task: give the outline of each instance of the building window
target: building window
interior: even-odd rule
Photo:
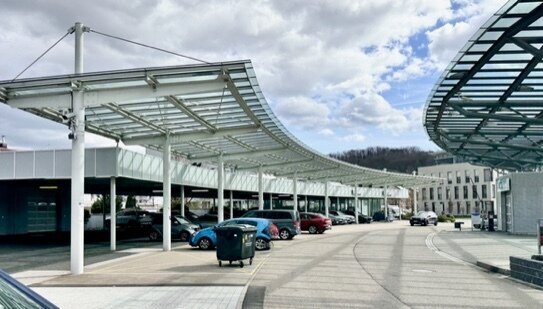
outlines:
[[[448,184],[452,184],[452,172],[447,172],[447,180]]]
[[[464,199],[468,199],[468,186],[464,185],[466,186],[463,186],[463,197]]]
[[[460,187],[456,186],[454,188],[454,199],[458,200],[459,198],[459,188]]]
[[[442,187],[438,187],[437,190],[437,198],[438,200],[442,200]]]
[[[434,198],[434,188],[430,188],[429,190],[430,200],[433,200]]]
[[[493,179],[492,170],[490,169],[485,169],[484,172],[484,182],[489,182],[493,181]]]
[[[491,198],[494,199],[496,194],[495,184],[492,184],[491,187]]]
[[[449,200],[450,200],[451,197],[450,192],[450,188],[448,187],[446,187],[446,199]]]
[[[482,187],[482,193],[481,191],[482,195],[481,193],[483,199],[486,199],[487,197],[487,185],[484,184],[480,187]]]
[[[478,170],[474,170],[474,182],[477,183],[479,182],[479,179]]]
[[[426,198],[426,188],[422,188],[421,193],[422,199],[425,200]]]
[[[476,185],[472,185],[472,197],[473,199],[477,199],[478,197],[477,191],[477,187]]]
[[[461,183],[461,180],[460,171],[456,171],[456,182],[457,184]]]
[[[435,202],[432,202],[432,211],[435,212]]]
[[[471,202],[467,201],[466,204],[466,213],[469,214],[471,213]]]
[[[461,202],[458,201],[457,204],[457,212],[455,213],[460,214],[461,212]]]
[[[465,170],[465,183],[470,183],[470,178],[469,171],[467,170]]]
[[[428,203],[426,202],[424,202],[424,210],[427,211],[428,211]]]

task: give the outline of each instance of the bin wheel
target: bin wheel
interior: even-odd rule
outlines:
[[[250,258],[249,263],[249,265],[252,265],[253,259],[254,258]]]
[[[219,260],[218,262],[220,267],[222,267],[222,261]]]
[[[243,268],[244,266],[244,265],[243,261],[240,261],[240,268]]]

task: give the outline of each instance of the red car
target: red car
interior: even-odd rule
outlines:
[[[331,229],[332,221],[328,218],[321,214],[317,213],[312,213],[306,212],[308,213],[300,213],[301,223],[301,231],[307,231],[311,234],[315,234],[318,233],[322,234],[326,230]]]

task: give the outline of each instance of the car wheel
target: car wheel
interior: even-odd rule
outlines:
[[[198,241],[198,247],[202,250],[207,250],[211,248],[212,246],[210,239],[204,237]]]
[[[316,234],[318,231],[317,227],[313,225],[312,225],[308,228],[308,232],[311,234]]]
[[[437,226],[438,225],[438,221],[437,220],[434,222],[434,226]]]
[[[267,250],[271,247],[269,247],[269,243],[266,239],[258,237],[256,240],[255,245],[255,249],[258,250]]]
[[[425,226],[427,226],[428,225],[428,221],[426,220],[424,221],[423,221],[422,225]]]
[[[280,229],[279,235],[280,239],[285,240],[287,240],[291,238],[291,234],[289,230],[287,229],[282,229],[281,231]]]
[[[161,238],[160,237],[159,233],[155,231],[151,231],[149,234],[149,239],[152,241],[157,241]]]
[[[414,226],[414,223],[411,222],[410,225],[413,226]]]
[[[179,236],[180,240],[183,241],[188,241],[190,234],[186,231],[182,231]]]

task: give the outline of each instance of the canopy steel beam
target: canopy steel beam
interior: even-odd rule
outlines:
[[[223,161],[228,161],[259,156],[264,156],[270,154],[280,153],[286,151],[288,148],[274,148],[276,149],[271,149],[252,151],[243,152],[227,154],[222,154]],[[189,156],[189,160],[193,161],[197,161],[206,160],[217,158],[220,154],[215,155],[207,156]]]
[[[243,127],[228,129],[219,129],[213,132],[205,130],[187,133],[182,133],[170,134],[170,140],[172,145],[180,144],[196,140],[202,140],[226,137],[254,133],[258,132],[259,128],[255,126],[249,126],[247,127]],[[165,139],[165,135],[160,135],[155,137],[145,137],[123,138],[123,143],[127,145],[147,145],[151,144],[156,145],[162,145]]]
[[[328,168],[324,168],[311,170],[299,171],[283,173],[277,173],[276,176],[281,177],[294,176],[292,175],[303,176],[310,175],[318,173],[325,172],[333,170],[337,170],[341,167],[340,166],[336,166],[334,167]]]
[[[109,103],[104,105],[104,106],[117,113],[124,117],[151,129],[163,134],[166,134],[166,129],[163,128],[149,121],[148,121],[144,118],[129,111],[124,109],[118,105],[114,103]]]
[[[202,125],[212,132],[216,132],[217,128],[213,125],[198,115],[194,112],[185,104],[184,105],[183,99],[178,99],[177,97],[173,96],[166,96],[166,100],[168,101],[184,113],[195,121]]]

